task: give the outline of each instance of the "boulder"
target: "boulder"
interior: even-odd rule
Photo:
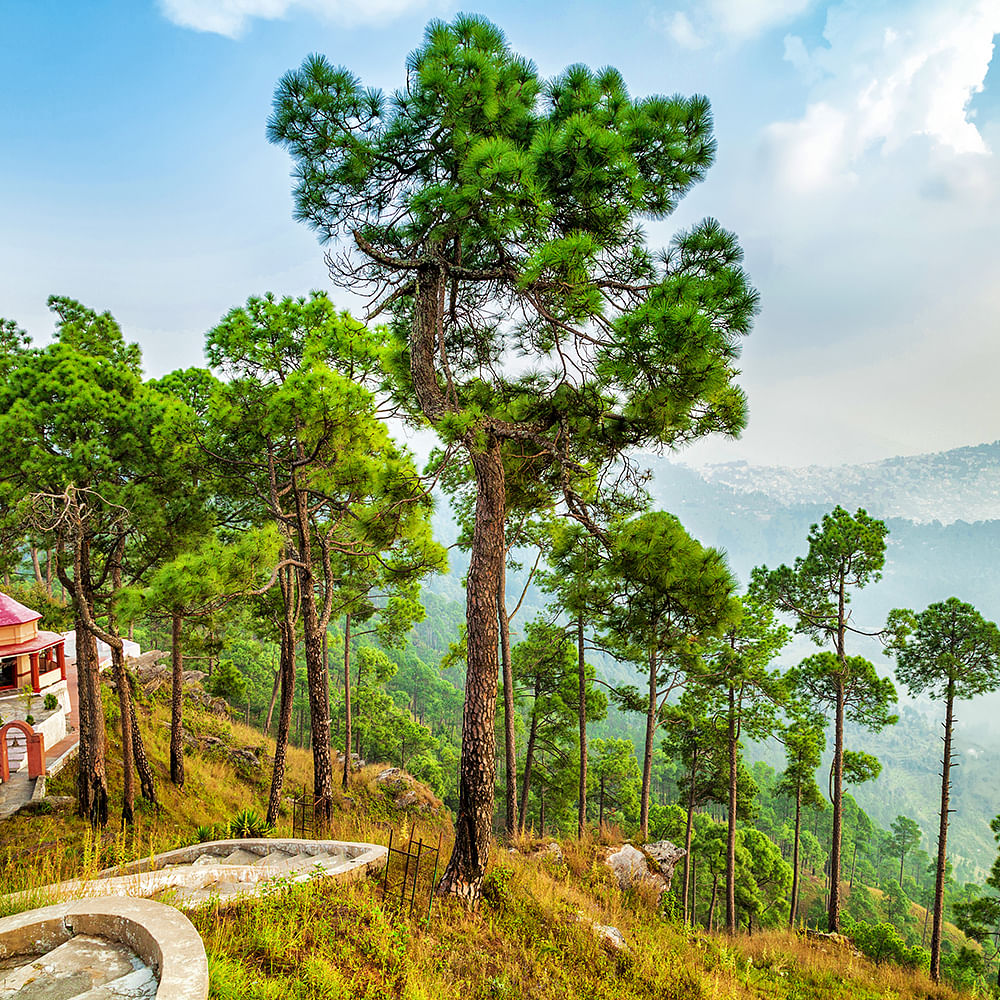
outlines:
[[[628,947],[623,935],[620,930],[613,926],[594,923],[592,927],[593,932],[606,944],[618,951],[627,951]]]
[[[670,888],[674,871],[677,864],[686,854],[685,849],[678,847],[668,840],[662,840],[657,842],[651,842],[644,845],[643,852],[656,863],[660,873],[666,881],[666,888]]]
[[[605,862],[613,871],[618,881],[619,887],[624,890],[629,888],[640,881],[646,880],[652,874],[645,855],[631,844],[625,844],[618,850],[608,855]]]
[[[618,850],[608,855],[605,860],[614,873],[621,889],[625,890],[641,882],[653,886],[660,896],[670,888],[673,870],[677,862],[686,852],[666,840],[645,845],[641,850],[630,844],[625,844]]]
[[[533,851],[531,857],[538,859],[543,859],[547,858],[557,865],[563,864],[564,860],[563,853],[559,844],[553,841],[548,844]]]

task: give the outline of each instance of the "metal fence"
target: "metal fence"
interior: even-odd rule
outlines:
[[[292,837],[300,839],[316,839],[317,830],[322,829],[322,822],[317,820],[317,812],[322,803],[322,797],[307,793],[304,786],[301,794],[292,798]]]
[[[383,901],[394,904],[400,911],[405,908],[409,915],[418,906],[418,913],[423,912],[426,897],[426,920],[430,918],[440,859],[442,838],[441,832],[435,846],[418,838],[414,827],[404,848],[402,839],[393,845],[394,833],[391,829],[382,888]]]

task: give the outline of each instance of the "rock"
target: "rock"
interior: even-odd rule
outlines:
[[[149,650],[137,656],[127,656],[126,661],[129,666],[136,670],[139,675],[141,681],[143,671],[147,671],[151,668],[156,668],[160,666],[159,661],[166,659],[171,654],[158,650]]]
[[[644,844],[643,851],[647,856],[655,861],[660,873],[666,881],[666,888],[670,888],[674,871],[677,864],[686,854],[685,849],[678,847],[668,840],[661,841]]]
[[[847,949],[854,950],[853,945],[849,938],[841,934],[835,932],[831,933],[818,931],[813,929],[807,929],[807,939],[830,943],[838,947]]]
[[[627,951],[628,947],[623,935],[620,930],[612,926],[595,923],[591,925],[593,932],[607,944],[616,950],[621,951]]]
[[[413,777],[403,770],[395,766],[383,769],[376,777],[376,783],[382,786],[386,793],[391,798],[395,808],[410,810],[422,814],[433,813],[437,808],[434,802],[429,799],[430,791]]]
[[[608,855],[605,861],[614,873],[621,889],[626,890],[640,883],[645,883],[651,886],[657,893],[660,898],[670,887],[674,867],[679,857],[683,857],[686,852],[677,848],[668,841],[662,841],[646,846],[645,850],[648,854],[630,844],[625,844],[619,850]]]
[[[596,937],[600,938],[602,942],[617,951],[628,951],[628,946],[623,935],[619,929],[615,927],[594,922],[582,913],[578,911],[570,917],[576,921],[588,925]]]
[[[359,770],[364,767],[365,767],[367,762],[356,753],[352,753],[352,768],[355,770]],[[345,756],[343,752],[337,752],[336,756],[339,768],[343,768]]]
[[[620,888],[624,890],[629,888],[637,882],[646,879],[652,874],[645,855],[640,851],[630,844],[625,844],[617,851],[607,856],[606,863],[613,871],[618,881]]]
[[[543,847],[539,848],[532,852],[532,857],[538,859],[542,859],[549,858],[554,864],[564,864],[564,858],[563,853],[559,844],[553,841]]]

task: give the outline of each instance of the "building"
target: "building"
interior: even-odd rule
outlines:
[[[63,635],[38,629],[41,615],[0,592],[0,780],[8,780],[11,772],[27,765],[30,777],[45,770],[45,746],[53,747],[66,737],[70,700],[66,672],[65,639]]]
[[[0,593],[0,697],[6,692],[22,690],[28,684],[36,695],[60,681],[66,681],[64,637],[58,633],[43,631],[37,627],[42,615],[26,607],[5,594]]]

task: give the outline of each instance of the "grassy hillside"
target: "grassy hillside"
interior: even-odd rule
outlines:
[[[653,895],[637,891],[621,892],[598,857],[599,844],[565,842],[565,863],[498,850],[480,909],[470,914],[457,901],[436,901],[430,919],[396,915],[381,899],[377,879],[346,886],[320,879],[271,897],[222,910],[204,909],[190,914],[206,941],[209,954],[213,997],[229,999],[294,997],[339,1000],[353,998],[571,1000],[611,997],[627,1000],[694,1000],[737,997],[751,998],[944,1000],[961,996],[949,987],[931,985],[925,974],[872,963],[849,948],[782,930],[732,938],[689,930],[660,916]],[[615,926],[625,938],[624,951],[604,941],[594,925]]]
[[[157,698],[139,705],[140,729],[156,782],[158,807],[136,798],[136,821],[132,830],[120,830],[118,822],[121,811],[121,745],[115,699],[105,690],[108,741],[107,760],[110,823],[102,838],[95,842],[88,824],[76,815],[68,799],[75,795],[76,763],[48,782],[47,795],[55,798],[55,806],[41,811],[22,811],[0,824],[0,894],[31,888],[199,841],[198,827],[221,827],[239,812],[249,810],[265,817],[275,742],[261,732],[189,701],[185,708],[185,785],[179,789],[169,781],[169,706]],[[379,784],[376,776],[385,769],[372,764],[353,776],[348,795],[335,791],[333,838],[384,842],[390,826],[415,817],[427,828],[451,830],[451,821],[439,800],[425,788],[400,808],[395,803],[403,800],[391,783]],[[290,745],[287,752],[284,796],[290,796],[312,785],[311,754]],[[292,836],[290,804],[285,800],[274,834]]]
[[[622,892],[602,859],[612,845],[570,840],[562,843],[563,860],[535,855],[538,844],[526,839],[513,850],[496,844],[483,902],[473,913],[454,900],[435,900],[431,917],[400,915],[382,901],[378,877],[346,885],[322,878],[225,909],[210,907],[188,912],[205,939],[211,969],[211,996],[218,1000],[380,998],[497,998],[550,1000],[600,997],[693,1000],[730,997],[949,1000],[960,995],[950,988],[933,986],[922,973],[869,962],[849,946],[780,930],[730,938],[687,928],[665,917],[653,893],[639,889]],[[160,809],[141,812],[134,831],[93,842],[86,826],[67,809],[18,816],[2,825],[2,892],[95,872],[106,865],[197,840],[197,827],[223,822],[242,808],[263,813],[273,744],[259,732],[192,706],[188,712],[187,784],[179,791],[167,779],[168,717],[166,706],[155,701],[141,707],[143,735],[159,781]],[[348,795],[338,797],[332,837],[385,843],[390,829],[403,836],[417,824],[422,832],[444,831],[450,848],[451,822],[427,788],[377,780],[385,767],[371,764],[353,776]],[[109,728],[109,773],[113,807],[120,798],[119,745],[113,716]],[[309,782],[310,765],[307,753],[290,750],[288,789]],[[606,941],[600,927],[615,927],[624,938],[624,950]],[[71,791],[74,775],[67,771],[49,790],[56,794]],[[279,822],[279,833],[291,833],[288,813]]]

